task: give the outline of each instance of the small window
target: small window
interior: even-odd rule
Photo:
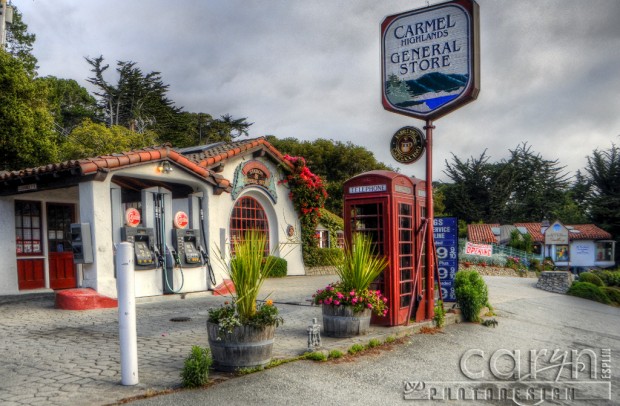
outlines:
[[[596,242],[596,261],[613,261],[614,255],[614,242],[610,241],[605,241],[601,242]]]
[[[17,255],[42,255],[41,232],[41,204],[37,202],[15,201],[15,224],[16,246],[16,251]]]
[[[556,246],[555,257],[555,261],[558,262],[564,262],[569,261],[569,249],[568,245],[558,245]]]

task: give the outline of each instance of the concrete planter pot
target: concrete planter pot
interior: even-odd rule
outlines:
[[[276,326],[274,325],[259,328],[247,325],[235,327],[231,333],[227,334],[220,334],[218,325],[213,323],[207,322],[207,327],[209,344],[213,360],[213,366],[216,370],[223,371],[235,371],[240,369],[249,368],[263,367],[269,363],[271,358]]]
[[[336,306],[323,304],[322,308],[324,335],[331,337],[344,338],[366,334],[369,328],[372,313],[370,309],[365,309],[356,313],[351,306]]]

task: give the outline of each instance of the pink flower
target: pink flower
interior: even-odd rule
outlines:
[[[388,301],[389,300],[385,297],[382,298],[382,299],[384,303],[387,303]]]
[[[383,314],[384,316],[387,315],[388,311],[387,309],[383,311]]]
[[[340,299],[344,298],[344,296],[341,292],[337,292],[337,297]]]
[[[350,292],[349,293],[350,296],[355,296],[355,291],[352,291]]]
[[[322,304],[323,302],[323,300],[319,300],[318,303],[318,304]]]
[[[333,302],[335,306],[339,306],[340,305],[340,301],[336,300],[333,301],[335,302]]]
[[[333,298],[329,297],[325,299],[324,303],[329,305],[330,304],[332,303],[332,299]]]
[[[358,299],[356,298],[354,298],[350,301],[354,304],[356,304],[358,301]]]
[[[367,306],[370,310],[371,309],[373,308],[372,304],[368,303]]]

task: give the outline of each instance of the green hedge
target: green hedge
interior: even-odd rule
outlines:
[[[588,282],[600,287],[605,285],[602,279],[598,276],[592,273],[588,272],[584,272],[579,275],[579,282]]]
[[[612,287],[604,287],[600,288],[615,305],[620,306],[620,289]]]
[[[457,302],[466,321],[475,322],[481,321],[479,315],[483,307],[488,305],[488,289],[482,277],[476,271],[460,271],[456,273],[454,284]]]
[[[333,265],[334,261],[342,258],[343,250],[339,248],[315,248],[311,253],[307,252],[305,253],[307,254],[304,259],[305,265],[309,267],[328,266]]]
[[[573,283],[567,292],[567,294],[574,296],[596,301],[602,303],[606,304],[610,304],[610,299],[602,288],[592,283],[588,282],[573,282]]]
[[[602,279],[606,286],[613,286],[620,287],[620,271],[616,270],[617,271],[603,270],[600,270],[593,272]]]
[[[275,260],[273,267],[269,276],[274,278],[283,277],[287,276],[287,262],[286,260],[282,258],[275,257],[274,256]]]

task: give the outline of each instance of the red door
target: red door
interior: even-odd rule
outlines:
[[[73,261],[73,256],[70,237],[70,224],[74,221],[75,205],[71,204],[55,204],[49,203],[47,206],[47,238],[49,250],[49,266],[50,288],[57,289],[75,288],[77,286],[76,275],[76,267]]]

